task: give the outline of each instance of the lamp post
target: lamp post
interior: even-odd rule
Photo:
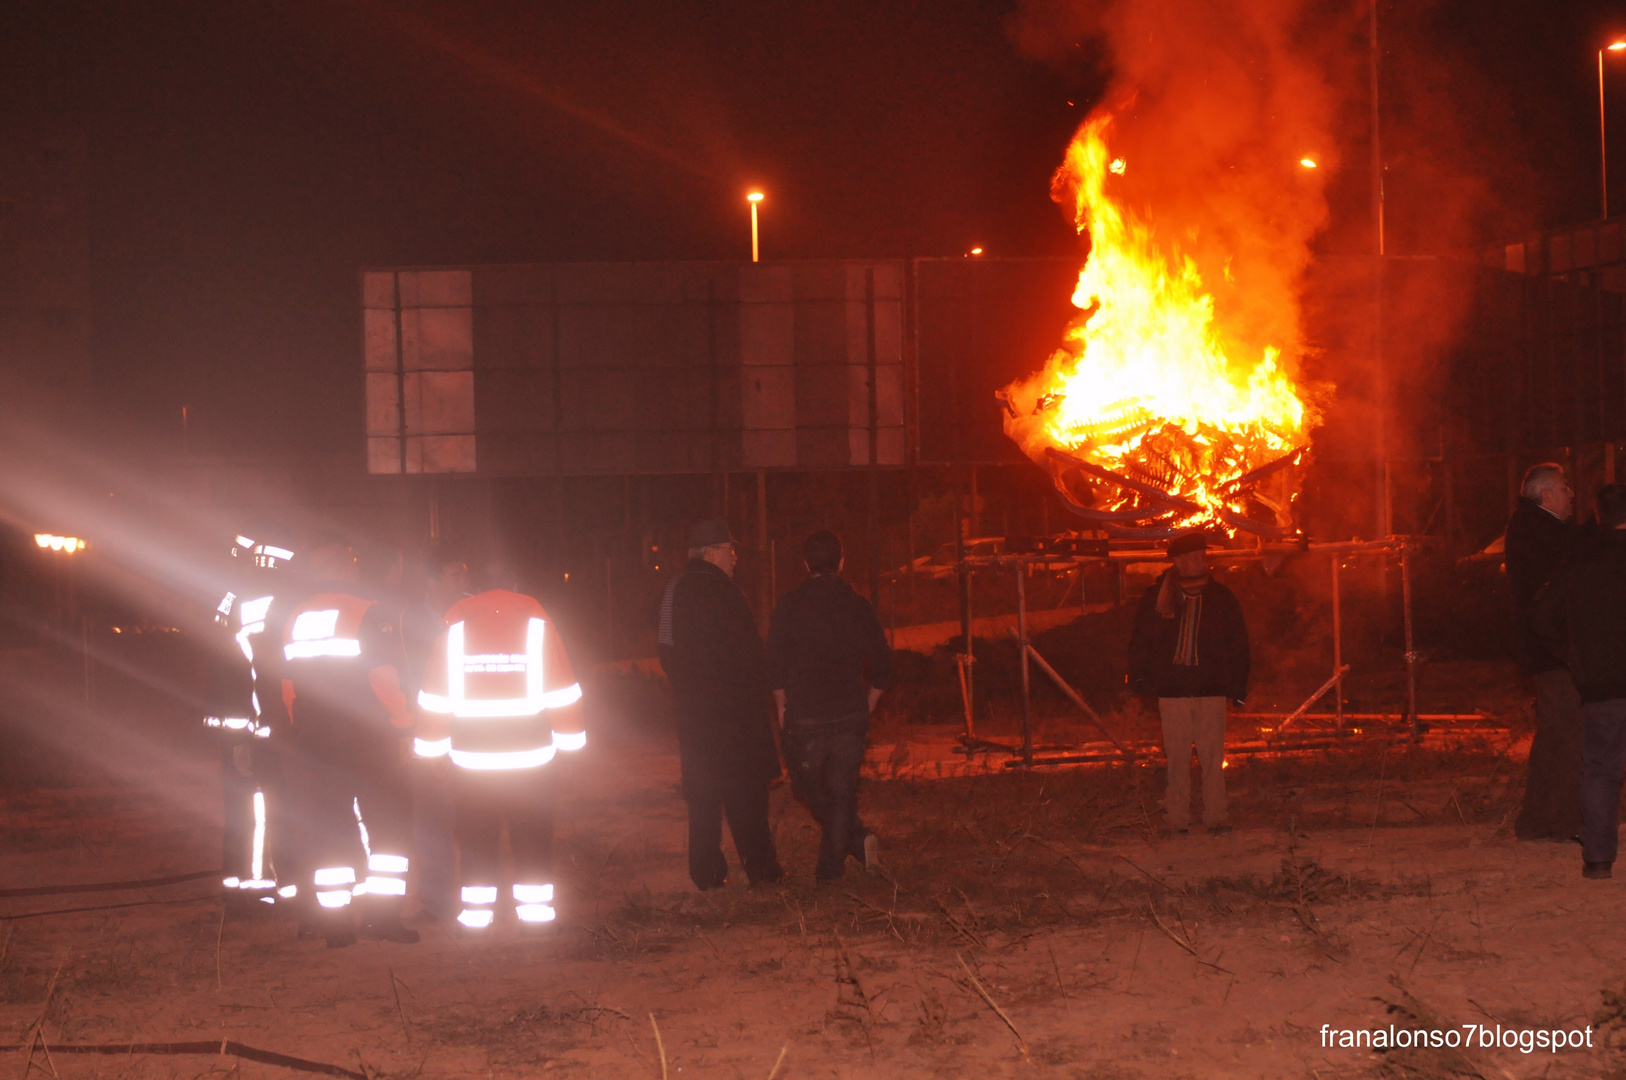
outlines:
[[[758,206],[764,198],[764,194],[759,191],[751,191],[746,198],[750,205],[751,223],[751,240],[752,260],[753,264],[759,261],[759,239]]]
[[[1604,53],[1626,51],[1626,40],[1617,40],[1598,50],[1597,59],[1600,131],[1600,176],[1601,218],[1605,221],[1608,217],[1608,198],[1604,83]]]

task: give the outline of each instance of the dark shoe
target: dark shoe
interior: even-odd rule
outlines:
[[[386,919],[368,923],[361,928],[359,935],[362,940],[385,941],[401,944],[414,944],[420,941],[420,933],[403,925],[398,918],[393,920]]]
[[[1233,831],[1231,826],[1227,824],[1221,824],[1208,827],[1209,834],[1213,836],[1221,836],[1228,835]]]
[[[706,882],[698,881],[695,882],[696,888],[703,892],[726,887],[729,880],[725,877],[719,877]]]
[[[356,934],[349,931],[331,931],[326,934],[326,944],[329,949],[333,949],[347,947],[355,944],[357,940]]]
[[[770,867],[753,874],[748,873],[749,885],[754,886],[761,886],[777,884],[784,880],[785,872],[779,864],[775,863]]]
[[[1590,879],[1608,879],[1612,877],[1612,862],[1583,862],[1582,877]]]
[[[1189,829],[1184,827],[1176,828],[1168,826],[1158,828],[1158,836],[1166,838],[1178,835],[1188,835]]]

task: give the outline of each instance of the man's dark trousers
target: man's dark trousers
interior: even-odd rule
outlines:
[[[816,877],[827,880],[842,877],[848,854],[861,856],[864,831],[857,816],[857,787],[867,741],[869,714],[863,711],[831,719],[803,719],[787,722],[784,734],[784,750],[796,791],[823,828]]]
[[[1618,806],[1623,774],[1626,769],[1626,697],[1584,704],[1585,733],[1582,751],[1583,767],[1581,794],[1584,823],[1582,833],[1584,862],[1611,863],[1617,858]]]
[[[1515,835],[1522,840],[1552,839],[1567,841],[1579,832],[1582,819],[1579,777],[1581,764],[1584,721],[1580,697],[1570,672],[1562,667],[1538,672],[1531,677],[1536,690],[1535,730],[1529,755],[1527,784],[1523,805],[1515,824]]]
[[[737,775],[738,770],[695,770],[685,770],[684,787],[688,810],[688,852],[690,877],[701,890],[719,887],[727,880],[727,863],[721,849],[722,819],[725,813],[738,857],[752,883],[777,881],[782,876],[768,818],[769,788],[768,780]]]

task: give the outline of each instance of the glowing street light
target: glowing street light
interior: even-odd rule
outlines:
[[[754,264],[759,261],[759,240],[758,205],[764,198],[764,194],[759,191],[752,191],[746,197],[750,205],[751,221],[752,253],[752,260]]]
[[[88,543],[84,540],[76,537],[62,536],[46,533],[39,533],[34,536],[36,543],[40,548],[70,554],[88,549]]]
[[[1604,84],[1604,51],[1619,53],[1626,48],[1626,40],[1617,40],[1598,50],[1597,59],[1600,129],[1600,178],[1602,219],[1608,219],[1608,199]]]
[[[1309,169],[1314,169],[1318,168],[1318,162],[1309,157],[1304,157],[1299,160],[1299,164],[1303,167]]]
[[[979,257],[984,254],[984,250],[981,246],[971,247],[968,253],[969,256],[974,257]]]

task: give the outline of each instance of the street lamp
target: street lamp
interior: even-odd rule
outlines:
[[[1600,124],[1600,175],[1602,219],[1608,219],[1608,202],[1604,78],[1604,52],[1619,52],[1626,49],[1626,40],[1617,40],[1598,50],[1597,59]]]
[[[759,242],[758,205],[764,198],[764,194],[759,191],[752,191],[746,197],[750,205],[751,221],[752,255],[752,260],[754,264],[759,261]]]

